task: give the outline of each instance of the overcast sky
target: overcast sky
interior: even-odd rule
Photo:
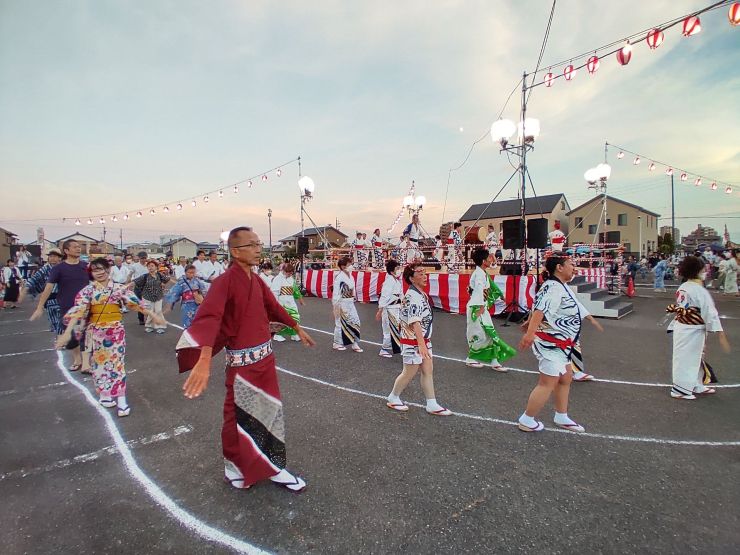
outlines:
[[[128,212],[189,198],[198,199],[198,208],[134,219],[123,227],[124,241],[155,239],[161,234],[181,233],[195,240],[216,240],[221,230],[241,224],[253,225],[267,242],[267,209],[273,208],[273,241],[300,229],[297,164],[233,194],[229,185],[301,155],[303,173],[315,179],[316,193],[307,210],[319,226],[339,220],[344,233],[390,227],[412,180],[428,201],[421,218],[426,228],[434,233],[442,220],[448,169],[460,165],[471,143],[489,129],[524,70],[533,70],[552,3],[544,0],[498,1],[259,2],[255,1],[0,1],[0,225],[30,242],[41,224],[51,240],[75,231],[74,218]],[[564,192],[573,208],[591,197],[582,177],[585,170],[603,160],[605,140],[679,167],[738,185],[732,195],[676,181],[676,215],[704,217],[676,220],[684,234],[701,222],[721,230],[726,223],[735,241],[740,241],[740,27],[730,27],[725,8],[701,16],[703,32],[686,39],[678,27],[667,31],[665,42],[654,52],[639,44],[628,67],[609,57],[593,77],[581,71],[573,81],[533,89],[528,112],[541,120],[542,133],[528,161],[537,194]],[[598,2],[559,0],[542,66],[554,63],[710,4],[708,0]],[[452,174],[444,220],[456,219],[473,203],[488,202],[513,171],[488,138],[475,147],[465,167]],[[629,156],[619,162],[612,150],[610,194],[670,217],[670,189],[661,167],[651,174],[648,159],[635,168]],[[203,205],[202,192],[225,186],[225,198]],[[503,116],[517,119],[520,96],[515,92]],[[81,232],[100,238],[102,225],[80,228]],[[109,224],[108,238],[118,238],[120,224]],[[499,198],[517,196],[513,184]],[[46,218],[72,218],[66,224]]]

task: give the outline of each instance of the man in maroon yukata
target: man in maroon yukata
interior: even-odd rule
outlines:
[[[294,328],[304,345],[312,347],[316,343],[287,313],[261,278],[251,270],[259,264],[263,246],[257,234],[247,227],[237,227],[230,232],[227,242],[233,262],[223,275],[214,280],[190,327],[182,335],[176,349],[198,349],[200,354],[183,388],[186,398],[196,398],[205,390],[210,376],[211,357],[226,347],[226,391],[222,437],[226,481],[236,488],[246,488],[266,478],[294,492],[301,492],[306,486],[305,481],[286,470],[285,431],[282,406],[271,340],[271,322]]]

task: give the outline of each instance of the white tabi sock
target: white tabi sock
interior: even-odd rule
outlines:
[[[392,404],[400,404],[401,402],[400,396],[397,396],[392,393],[387,397],[387,401]]]
[[[429,411],[434,411],[443,410],[444,407],[440,406],[437,402],[436,399],[432,398],[433,399],[427,399],[426,404],[426,410]]]
[[[125,395],[117,397],[117,404],[118,408],[125,408],[129,405],[127,405],[126,396]]]
[[[572,425],[577,424],[571,419],[570,419],[567,413],[561,413],[555,412],[554,421],[556,424],[565,425]]]
[[[533,417],[529,416],[525,412],[520,416],[519,421],[522,424],[530,428],[534,428],[537,426],[537,422]]]

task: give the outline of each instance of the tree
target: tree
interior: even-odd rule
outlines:
[[[667,255],[673,254],[675,250],[675,246],[672,235],[670,233],[666,233],[663,237],[658,236],[658,251]]]

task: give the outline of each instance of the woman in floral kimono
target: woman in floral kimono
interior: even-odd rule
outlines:
[[[294,277],[295,269],[292,263],[284,263],[281,270],[272,280],[270,286],[272,292],[276,297],[280,304],[298,324],[300,321],[300,316],[296,301],[298,301],[302,306],[305,304],[299,286]],[[295,329],[285,326],[279,333],[273,336],[274,341],[282,342],[287,337],[294,341],[300,341],[300,338]]]
[[[66,331],[57,339],[57,348],[61,349],[69,342],[73,330],[80,321],[87,322],[86,341],[91,342],[91,366],[94,384],[99,395],[100,404],[107,408],[117,407],[117,413],[119,417],[129,416],[130,410],[126,398],[126,375],[124,363],[126,342],[121,310],[124,305],[156,320],[162,325],[167,324],[148,311],[138,297],[123,285],[114,283],[110,278],[109,272],[110,264],[105,258],[96,258],[90,264],[90,271],[93,281],[76,295],[74,306],[64,316]]]
[[[346,346],[351,346],[352,350],[359,353],[364,351],[359,345],[361,323],[355,305],[355,284],[350,271],[352,260],[348,257],[344,257],[339,260],[339,271],[334,278],[332,300],[335,323],[333,346],[334,350],[342,351],[346,350]]]
[[[467,339],[469,347],[468,357],[465,362],[469,366],[479,368],[485,365],[490,366],[495,370],[501,372],[508,371],[500,363],[511,358],[516,354],[516,350],[500,339],[494,327],[490,314],[490,310],[497,298],[502,298],[503,294],[486,272],[493,262],[493,257],[486,248],[478,248],[473,252],[472,257],[476,267],[470,279],[470,298],[467,305]]]

